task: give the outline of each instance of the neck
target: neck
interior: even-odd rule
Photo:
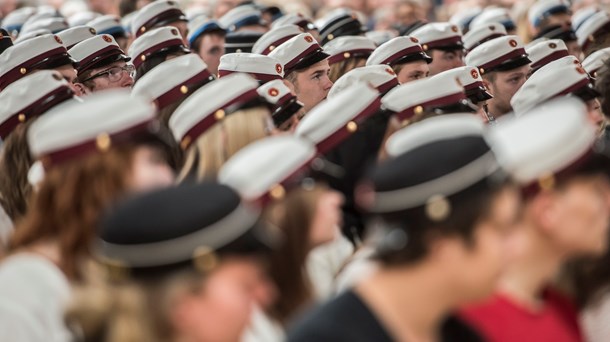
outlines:
[[[511,261],[510,265],[504,273],[499,284],[499,290],[513,299],[534,309],[539,308],[541,304],[540,297],[541,291],[552,282],[558,273],[561,266],[565,260],[565,256],[554,248],[552,244],[548,241],[548,237],[543,235],[540,230],[531,225],[526,223],[521,229],[524,235],[524,246],[515,260]]]
[[[501,109],[493,99],[489,101],[488,102],[487,106],[488,110],[488,116],[492,116],[496,119],[508,113],[507,111]]]
[[[431,341],[439,340],[440,326],[448,313],[454,309],[457,304],[447,287],[450,282],[437,269],[421,265],[407,269],[403,267],[382,269],[366,281],[362,282],[355,290],[387,330],[394,340]]]

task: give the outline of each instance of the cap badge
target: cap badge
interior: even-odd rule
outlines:
[[[474,78],[472,79],[476,79],[480,76],[479,75],[476,69],[472,69],[471,72],[471,76]]]
[[[348,58],[350,58],[351,54],[349,52],[345,52],[343,55],[343,57],[347,59]]]
[[[538,179],[538,183],[539,187],[543,190],[551,190],[555,185],[555,178],[552,174],[548,174],[543,176]]]
[[[427,202],[425,207],[425,211],[427,216],[431,221],[438,222],[442,221],[448,218],[451,211],[451,205],[449,201],[444,196],[440,195],[436,195],[429,198]]]
[[[514,48],[515,47],[518,45],[517,41],[513,39],[509,40],[509,45]]]
[[[279,200],[277,199],[282,199],[285,195],[285,190],[283,186],[278,184],[269,191],[269,195],[274,199]]]
[[[23,67],[21,68],[20,69],[20,73],[24,75],[27,73],[27,69]]]
[[[190,145],[191,141],[192,140],[190,136],[187,135],[181,140],[180,145],[183,150],[184,150]]]
[[[278,74],[281,74],[282,72],[282,68],[283,70],[281,63],[280,65],[279,63],[275,65],[275,69]]]
[[[458,27],[454,25],[451,27],[451,30],[456,33],[458,32]]]
[[[550,43],[549,46],[552,50],[553,49],[557,48],[557,45],[554,43]]]
[[[270,52],[274,50],[276,48],[274,47],[276,46],[272,45],[268,47],[268,49]]]
[[[178,35],[178,30],[176,29],[171,29],[171,33],[176,36]]]
[[[25,114],[22,113],[18,115],[18,118],[19,122],[25,122],[26,118]]]
[[[89,28],[89,32],[94,35],[97,33],[95,29],[93,28]]]
[[[186,85],[182,85],[180,88],[180,92],[183,94],[187,94],[189,89],[188,88]]]
[[[595,37],[592,35],[590,35],[587,39],[592,42],[596,41],[595,40]]]
[[[414,43],[419,43],[419,40],[418,39],[414,37],[410,37],[410,40]]]
[[[63,43],[60,37],[56,35],[54,35],[54,37],[57,43],[62,44],[63,44]]]
[[[102,35],[103,40],[107,42],[107,43],[111,43],[112,42],[112,38],[108,35]]]
[[[107,151],[110,148],[111,144],[111,139],[109,135],[105,133],[101,133],[103,134],[99,134],[96,138],[96,145],[98,149],[99,150],[103,152]]]
[[[268,90],[268,94],[273,97],[278,96],[279,92],[279,90],[275,88],[271,88]]]
[[[334,39],[334,35],[332,34],[328,34],[327,39],[329,40],[333,40]]]
[[[305,41],[309,43],[312,43],[313,42],[313,38],[310,36],[308,35],[304,37]],[[330,38],[331,34],[330,36],[329,34],[329,39],[331,39],[333,38]]]
[[[419,115],[423,113],[423,107],[421,106],[416,106],[414,109],[414,113],[417,115]]]
[[[356,131],[358,128],[357,122],[351,121],[347,123],[346,127],[348,131],[348,132],[352,133]]]
[[[214,114],[216,120],[222,120],[225,116],[225,111],[222,109],[218,109]]]
[[[195,249],[193,253],[193,263],[195,268],[200,272],[205,273],[209,272],[213,269],[218,265],[218,258],[216,254],[210,247],[204,246],[200,246]]]
[[[148,29],[144,26],[140,28],[140,32],[143,33]]]
[[[423,44],[425,45],[422,45],[422,49],[425,51],[429,50],[428,49],[428,45],[427,44]]]
[[[141,55],[140,57],[141,61],[145,61],[146,60],[146,56],[145,55]]]
[[[485,71],[484,68],[479,68],[480,73],[483,74],[484,74]]]

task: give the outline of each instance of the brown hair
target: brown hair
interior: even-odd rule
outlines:
[[[222,121],[216,124],[198,138],[186,151],[184,164],[178,178],[180,182],[194,176],[197,181],[201,181],[205,179],[215,179],[218,171],[223,164],[232,156],[244,147],[253,142],[269,135],[266,126],[266,121],[270,116],[269,110],[263,107],[257,107],[238,111],[229,115]]]
[[[306,258],[311,249],[310,240],[310,231],[318,200],[322,194],[328,190],[326,186],[317,185],[312,189],[307,189],[300,187],[289,192],[283,202],[274,205],[280,207],[269,207],[271,211],[280,211],[281,215],[270,216],[269,220],[277,225],[284,234],[283,242],[271,257],[270,274],[279,290],[279,300],[271,307],[270,314],[281,323],[285,324],[313,301],[313,294],[312,285],[305,269]]]
[[[362,62],[362,61],[366,61],[366,58],[358,57],[353,57],[330,65],[330,71],[329,76],[330,80],[334,83],[342,76],[346,73],[356,68],[357,68],[358,64]]]
[[[0,204],[15,224],[26,212],[29,198],[32,190],[27,178],[28,172],[33,163],[33,160],[30,155],[27,140],[27,130],[33,120],[19,126],[9,135],[5,141],[0,158]]]
[[[94,238],[99,212],[124,193],[128,186],[130,167],[135,149],[134,145],[112,148],[105,153],[93,154],[78,160],[55,166],[47,172],[38,190],[31,199],[30,211],[16,228],[10,242],[9,250],[14,251],[38,242],[52,240],[58,242],[61,260],[59,266],[68,278],[80,279],[79,264],[90,252],[90,244]]]

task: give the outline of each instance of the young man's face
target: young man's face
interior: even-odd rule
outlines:
[[[472,241],[468,242],[460,238],[456,238],[451,269],[455,269],[455,280],[454,284],[455,290],[463,294],[464,303],[475,301],[485,298],[493,292],[502,273],[519,248],[520,241],[515,233],[515,227],[522,213],[522,203],[518,190],[513,186],[508,186],[493,197],[488,215],[478,222],[475,226]]]
[[[225,35],[222,33],[211,33],[207,34],[203,34],[200,42],[199,49],[197,52],[201,58],[207,65],[209,70],[214,74],[218,74],[218,69],[220,61],[220,57],[225,54]]]
[[[568,256],[589,255],[601,255],[607,250],[608,230],[610,226],[610,183],[607,176],[600,173],[596,175],[578,176],[571,179],[563,186],[548,193],[544,193],[537,196],[547,196],[536,200],[543,201],[536,203],[542,207],[538,215],[539,225],[557,252]]]
[[[433,76],[444,71],[459,67],[464,66],[464,58],[463,51],[459,50],[446,51],[433,49],[435,50],[430,50],[433,61],[429,64],[430,76]]]
[[[512,111],[512,107],[510,101],[514,95],[525,82],[530,72],[530,67],[529,64],[507,71],[494,71],[494,77],[485,77],[484,80],[489,91],[494,97],[487,102],[490,110],[490,114],[496,117],[506,114]]]
[[[134,81],[131,75],[125,70],[118,70],[126,67],[126,62],[122,61],[118,61],[104,67],[93,69],[90,74],[91,76],[103,73],[106,73],[91,80],[94,86],[90,87],[90,91],[97,91],[116,88],[128,88],[133,87]],[[110,74],[116,75],[114,77]]]
[[[296,75],[296,79],[295,82],[291,83],[291,88],[297,96],[297,99],[304,104],[304,111],[307,112],[326,98],[327,95],[333,84],[329,78],[330,67],[328,62],[326,59],[317,63],[302,71],[295,71]]]
[[[422,60],[419,61],[415,61],[403,64],[396,68],[395,67],[395,71],[399,69],[397,73],[397,78],[400,84],[411,82],[416,80],[428,77],[430,73],[428,63]]]

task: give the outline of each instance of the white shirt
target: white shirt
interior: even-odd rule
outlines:
[[[49,341],[47,342],[66,341],[70,340],[70,335],[63,323],[63,315],[65,306],[70,298],[70,285],[63,273],[57,266],[44,257],[33,253],[24,252],[13,255],[4,260],[0,265],[0,330],[3,340],[9,341],[30,342]]]

